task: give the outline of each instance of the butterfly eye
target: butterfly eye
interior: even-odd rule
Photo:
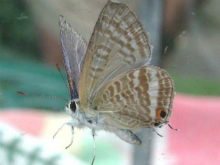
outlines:
[[[74,101],[70,103],[70,108],[75,114],[76,108],[76,103]]]
[[[165,112],[167,111],[163,110],[160,112],[160,116],[163,118],[165,118],[167,113]]]

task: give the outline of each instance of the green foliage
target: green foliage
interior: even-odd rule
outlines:
[[[11,107],[23,107],[40,109],[59,110],[63,110],[67,101],[58,99],[51,98],[37,97],[19,95],[15,92],[20,91],[27,93],[42,95],[57,96],[64,97],[69,100],[68,92],[62,79],[60,75],[55,66],[50,67],[45,65],[28,60],[21,59],[23,60],[8,58],[1,58],[0,63],[0,107],[8,108]]]
[[[194,95],[209,96],[220,96],[220,80],[213,77],[213,78],[200,77],[192,76],[185,76],[178,74],[172,73],[171,71],[171,74],[170,74],[174,81],[175,85],[176,92],[190,94]]]

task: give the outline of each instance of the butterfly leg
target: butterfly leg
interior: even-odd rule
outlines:
[[[66,125],[70,125],[72,130],[72,133],[71,142],[66,148],[66,149],[72,145],[73,141],[74,127],[74,126],[78,126],[78,122],[72,120],[72,121],[65,122],[57,131],[54,135],[53,138],[55,138],[55,137],[62,128]]]
[[[58,133],[68,122],[65,122],[56,132],[53,137],[54,139],[55,137]]]
[[[70,147],[72,145],[73,141],[74,128],[75,127],[71,126],[72,135],[70,144],[66,147],[66,149]]]
[[[93,165],[93,164],[95,160],[96,154],[96,150],[95,137],[95,130],[93,128],[92,130],[93,141],[94,147],[94,154],[93,159],[91,165]]]

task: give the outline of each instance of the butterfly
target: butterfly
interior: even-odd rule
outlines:
[[[71,99],[66,105],[65,110],[73,119],[65,123],[71,126],[80,128],[87,127],[92,129],[93,138],[97,130],[104,130],[113,133],[123,140],[131,144],[141,145],[141,141],[134,132],[143,128],[147,128],[160,127],[165,124],[169,124],[169,119],[172,113],[172,109],[174,96],[174,84],[172,79],[165,70],[150,65],[151,56],[153,47],[149,43],[149,38],[142,25],[137,19],[134,13],[130,10],[128,6],[122,3],[108,1],[102,10],[99,16],[90,39],[89,44],[87,44],[84,38],[73,29],[63,16],[60,16],[59,23],[62,49],[63,53],[63,59],[68,80]]]

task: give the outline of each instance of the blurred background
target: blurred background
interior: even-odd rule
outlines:
[[[65,147],[71,142],[71,129],[67,127],[63,128],[54,140],[53,135],[64,122],[71,119],[64,111],[65,101],[57,99],[16,95],[16,90],[32,94],[55,96],[63,97],[69,99],[68,92],[62,79],[55,66],[58,62],[64,75],[58,21],[59,15],[63,15],[77,32],[83,35],[88,42],[99,14],[107,0],[49,0],[45,1],[41,0],[1,0],[0,11],[0,165],[13,165],[40,164],[44,165],[57,164],[90,164],[93,156],[93,143],[90,130],[76,130],[74,136],[74,144],[65,151]],[[129,0],[117,0],[128,5],[134,11],[149,33],[151,43],[154,47],[152,63],[166,69],[173,79],[177,93],[174,102],[173,115],[170,120],[172,126],[179,128],[179,133],[166,127],[157,130],[164,138],[159,137],[149,131],[145,134],[140,135],[144,143],[138,149],[122,141],[110,133],[99,132],[96,140],[97,150],[96,165],[130,165],[134,164],[159,165],[211,164],[216,165],[220,164],[220,140],[219,128],[220,122],[220,44],[220,0],[141,0],[135,1]]]

